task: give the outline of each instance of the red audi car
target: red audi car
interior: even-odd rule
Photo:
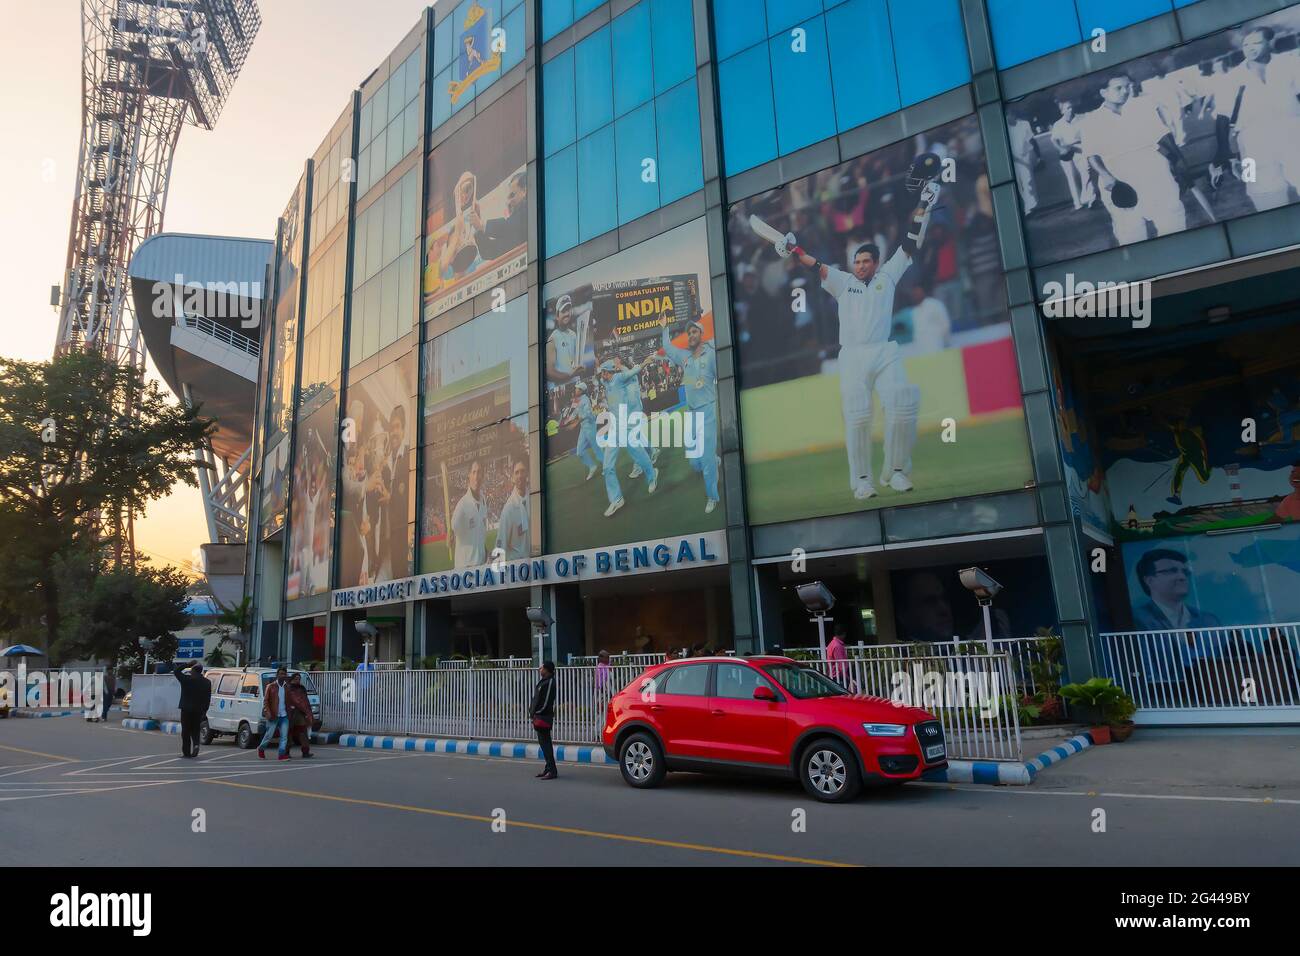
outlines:
[[[856,695],[816,671],[785,657],[757,656],[683,659],[651,668],[610,701],[603,736],[604,752],[619,764],[625,782],[640,789],[659,785],[668,771],[745,772],[797,778],[812,796],[827,803],[853,800],[865,782],[898,783],[919,778],[923,772],[948,766],[941,723],[923,709],[897,706],[886,699]]]

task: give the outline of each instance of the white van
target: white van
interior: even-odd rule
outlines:
[[[275,679],[276,669],[267,667],[247,667],[243,668],[211,668],[203,672],[212,684],[213,691],[206,717],[200,727],[200,743],[206,745],[219,736],[232,734],[238,747],[249,750],[259,743],[266,727],[262,714],[265,686]],[[319,693],[308,672],[290,669],[289,674],[299,673],[313,711],[312,729],[317,731],[321,727],[320,698]]]

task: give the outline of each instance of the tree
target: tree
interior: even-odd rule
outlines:
[[[155,660],[172,660],[175,656],[177,641],[173,632],[183,628],[190,622],[186,610],[191,582],[182,571],[174,567],[156,568],[142,562],[135,567],[124,566],[107,571],[96,577],[88,593],[76,602],[69,616],[77,625],[75,636],[66,636],[57,647],[62,654],[107,660],[115,667],[140,667],[143,663],[144,653],[138,642],[141,636],[154,642],[148,654]]]
[[[251,626],[252,606],[252,597],[246,594],[239,603],[228,606],[213,598],[220,610],[217,620],[203,629],[203,634],[218,635],[219,639],[209,658],[209,662],[215,666],[223,666],[227,656],[222,649],[226,644],[248,646],[248,634]]]
[[[142,517],[147,503],[165,496],[178,481],[195,487],[193,450],[209,438],[215,425],[192,409],[170,403],[156,382],[146,382],[140,370],[121,366],[94,352],[71,352],[44,363],[0,358],[0,553],[0,619],[9,616],[44,625],[49,648],[61,637],[66,587],[86,592],[91,580],[110,560],[117,567],[136,561],[124,543],[121,516]]]

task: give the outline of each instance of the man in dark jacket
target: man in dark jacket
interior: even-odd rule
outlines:
[[[200,743],[200,726],[206,715],[211,696],[211,684],[203,673],[202,663],[196,662],[187,667],[174,667],[173,674],[181,686],[180,705],[182,746],[183,756],[187,758],[198,756]]]
[[[537,777],[544,780],[557,779],[557,771],[552,740],[552,729],[554,720],[556,691],[555,684],[555,664],[550,661],[545,661],[539,670],[540,679],[536,687],[529,714],[536,732],[541,750],[546,762],[544,769]]]

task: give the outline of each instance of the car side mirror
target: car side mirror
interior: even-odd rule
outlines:
[[[753,694],[753,699],[771,702],[774,702],[778,699],[775,693],[770,687],[764,686],[757,686]]]

